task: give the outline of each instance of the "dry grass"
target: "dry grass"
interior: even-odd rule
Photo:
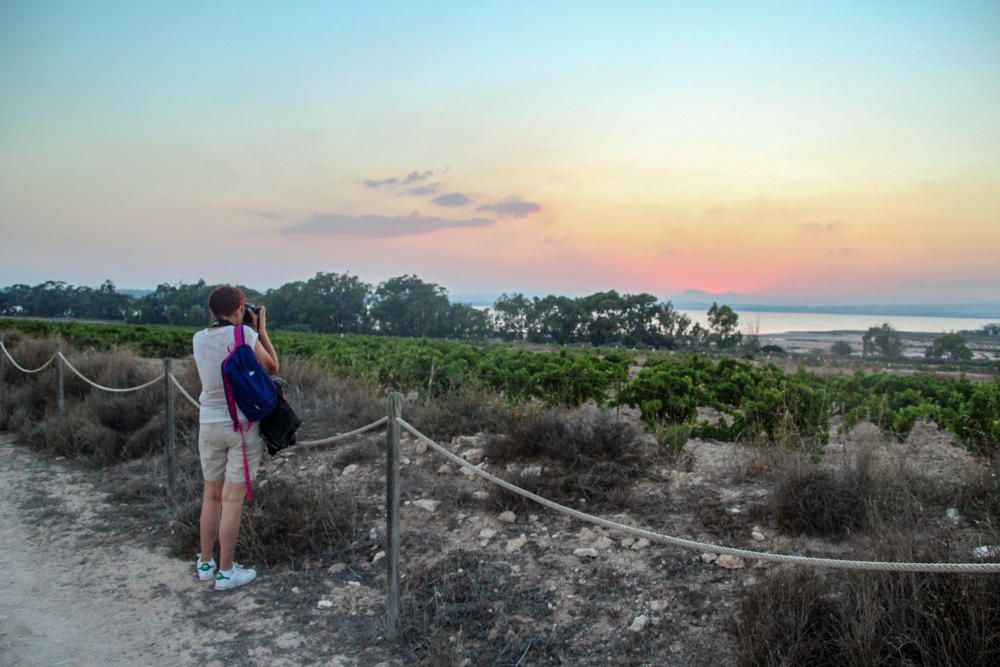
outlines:
[[[506,434],[487,439],[485,450],[487,457],[502,464],[512,462],[527,467],[541,466],[542,474],[508,474],[508,481],[535,493],[560,502],[582,502],[618,508],[628,507],[631,497],[631,487],[635,479],[641,475],[648,461],[642,428],[630,422],[616,420],[612,412],[587,409],[572,411],[548,408],[527,408],[518,413]],[[493,505],[506,509],[522,508],[529,501],[498,486],[490,491]]]
[[[842,572],[824,573],[802,570],[780,570],[744,594],[734,627],[741,665],[994,665],[1000,661],[1000,583],[994,575],[942,575],[872,572]],[[947,548],[916,544],[911,534],[883,544],[883,558],[947,561]]]

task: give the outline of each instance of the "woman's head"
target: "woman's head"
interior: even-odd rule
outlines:
[[[243,292],[238,288],[231,285],[222,285],[217,287],[210,293],[208,303],[209,309],[213,317],[218,318],[225,318],[234,315],[246,302],[246,298]]]

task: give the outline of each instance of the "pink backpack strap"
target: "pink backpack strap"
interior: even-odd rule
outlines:
[[[243,458],[245,481],[247,496],[248,501],[252,501],[253,497],[250,472],[249,468],[247,452],[243,428],[240,428],[242,452]]]

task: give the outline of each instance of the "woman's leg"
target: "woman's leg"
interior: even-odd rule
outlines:
[[[221,492],[221,516],[218,533],[220,545],[220,557],[219,568],[223,571],[229,571],[233,566],[234,552],[239,530],[241,515],[246,489],[244,483],[235,483],[225,480]]]
[[[200,543],[203,562],[209,562],[213,557],[215,543],[219,535],[220,523],[220,517],[222,512],[223,492],[224,480],[206,481],[204,487],[200,523]]]

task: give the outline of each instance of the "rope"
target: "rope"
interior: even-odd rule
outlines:
[[[388,417],[383,417],[370,424],[349,432],[317,440],[303,441],[296,444],[293,449],[305,449],[334,443],[369,431],[384,425],[388,421]]]
[[[189,394],[181,384],[173,373],[171,373],[170,378],[173,384],[188,401],[196,408],[200,409],[200,403]]]
[[[349,432],[321,439],[302,441],[296,444],[293,449],[307,449],[335,443],[369,431],[384,425],[389,418],[383,417],[372,423]],[[174,385],[189,402],[196,408],[200,408],[200,403],[191,396],[184,388],[174,374],[170,374],[170,378]]]
[[[165,377],[162,373],[155,378],[147,382],[137,386],[125,388],[114,388],[101,385],[89,379],[73,366],[63,354],[60,352],[57,354],[71,371],[86,383],[93,387],[107,392],[118,393],[127,393],[137,391],[148,387],[158,382]]]
[[[575,510],[537,495],[497,477],[471,464],[421,433],[400,417],[399,424],[410,433],[453,462],[470,470],[477,475],[512,492],[532,500],[546,507],[574,518],[652,541],[697,550],[767,561],[852,570],[869,570],[903,572],[965,573],[1000,573],[1000,563],[935,563],[867,561],[799,556],[754,551],[700,542],[671,536],[623,524]]]
[[[18,364],[11,355],[5,346],[2,340],[0,340],[0,348],[15,368],[26,374],[31,374],[40,372],[46,368],[59,356],[58,353],[53,354],[43,365],[33,370],[25,368]]]

